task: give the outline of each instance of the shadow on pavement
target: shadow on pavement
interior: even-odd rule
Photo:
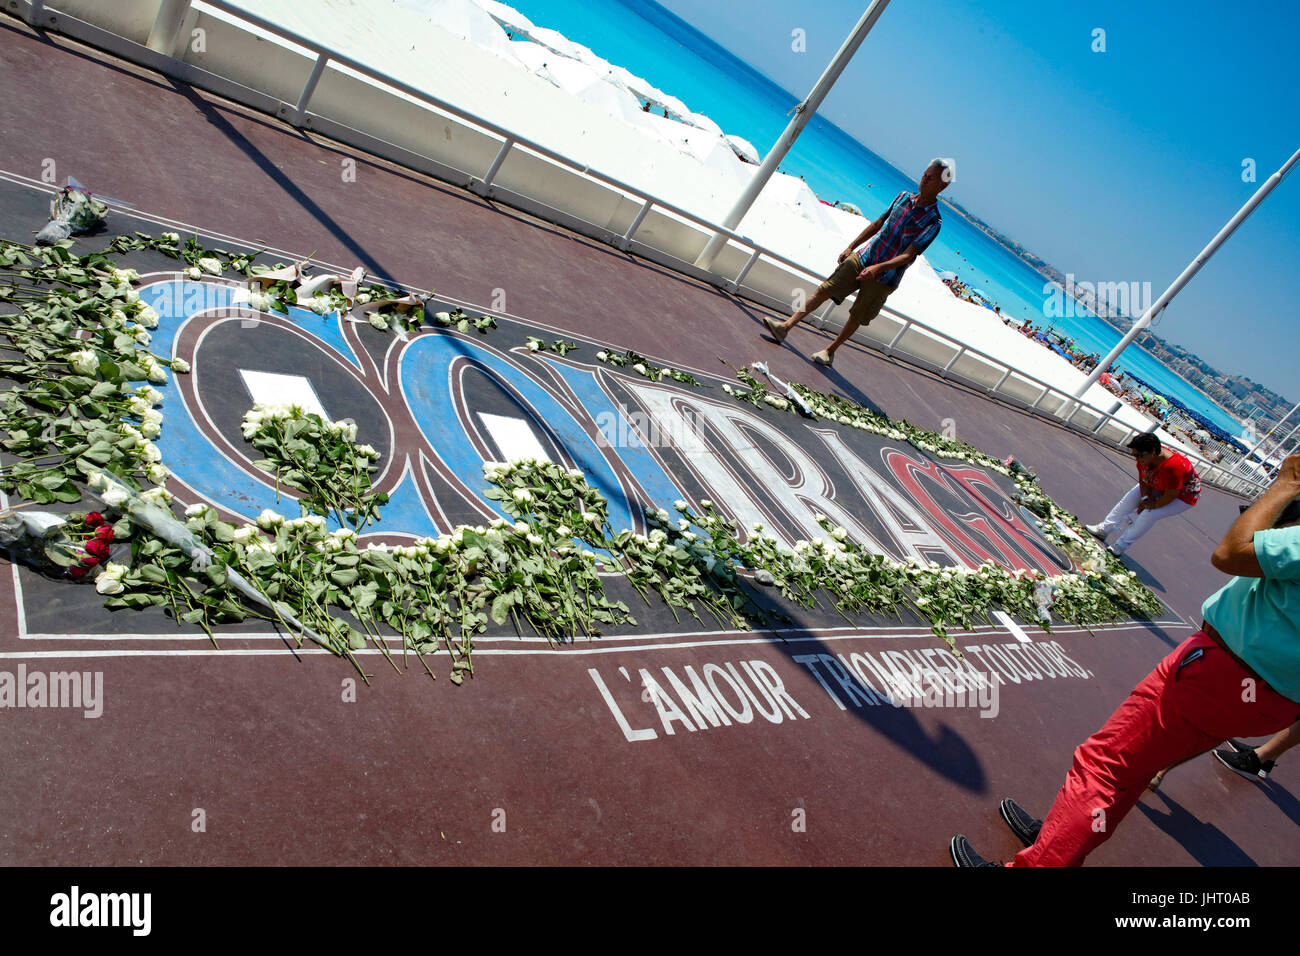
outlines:
[[[1163,792],[1158,792],[1154,795],[1168,807],[1168,813],[1161,813],[1147,803],[1139,802],[1136,807],[1156,826],[1175,840],[1202,866],[1258,866],[1256,862],[1221,830],[1213,824],[1198,819]]]

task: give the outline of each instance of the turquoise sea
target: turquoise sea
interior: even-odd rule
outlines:
[[[798,100],[669,11],[650,0],[602,0],[598,3],[573,0],[511,0],[511,4],[539,26],[554,29],[684,101],[692,110],[711,116],[725,131],[749,139],[763,155],[776,140]],[[1122,334],[1092,315],[1045,319],[1044,278],[1013,253],[948,208],[940,236],[926,252],[935,269],[955,271],[965,283],[986,291],[1009,317],[1055,328],[1086,350],[1105,355]],[[852,201],[871,219],[880,213],[900,190],[913,188],[922,169],[901,171],[819,115],[809,124],[782,166],[783,171],[802,176],[821,199]],[[1233,434],[1241,432],[1240,424],[1207,397],[1147,353],[1131,345],[1119,365]],[[996,210],[980,210],[983,219],[996,229]],[[1052,263],[1063,272],[1071,272],[1070,263]]]

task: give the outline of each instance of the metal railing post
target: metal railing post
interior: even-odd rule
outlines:
[[[654,204],[653,199],[646,199],[627,230],[620,240],[618,245],[621,250],[626,251],[630,246],[633,235],[639,228]]]
[[[912,321],[908,318],[904,318],[902,326],[890,342],[885,349],[886,354],[892,354],[892,352],[907,330],[912,325]]]
[[[516,139],[506,136],[496,156],[485,173],[482,180],[471,183],[471,188],[477,193],[483,196],[487,195],[496,176],[510,151],[514,147]]]
[[[327,52],[320,52],[298,100],[292,116],[291,123],[295,126],[303,125],[309,102],[322,76],[330,57]]]
[[[760,256],[760,250],[756,247],[751,255],[734,280],[728,286],[728,291],[734,293],[739,290],[743,281],[751,269],[756,263]]]
[[[176,47],[180,29],[191,7],[191,0],[162,0],[146,43],[149,49],[170,57],[175,57]]]
[[[960,358],[965,354],[966,350],[965,346],[961,346],[954,354],[945,366],[942,373],[946,377],[949,372]]]

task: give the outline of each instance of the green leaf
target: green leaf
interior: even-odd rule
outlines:
[[[499,625],[504,624],[508,619],[510,608],[516,604],[518,599],[518,591],[513,591],[498,595],[494,600],[491,607],[491,619]]]
[[[354,584],[358,578],[358,572],[353,569],[342,569],[329,572],[329,579],[342,588],[347,588]]]

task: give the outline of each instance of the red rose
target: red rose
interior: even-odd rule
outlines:
[[[113,526],[106,523],[97,527],[96,534],[96,538],[100,539],[106,542],[111,542],[115,537]]]
[[[87,567],[80,565],[71,565],[68,569],[69,576],[74,579],[79,579],[85,576],[88,570]]]
[[[100,538],[92,538],[83,546],[86,553],[97,558],[104,558],[108,556],[110,552],[109,544]]]
[[[91,512],[86,515],[85,520],[86,524],[92,528],[105,524],[105,519],[103,515],[97,512]]]

